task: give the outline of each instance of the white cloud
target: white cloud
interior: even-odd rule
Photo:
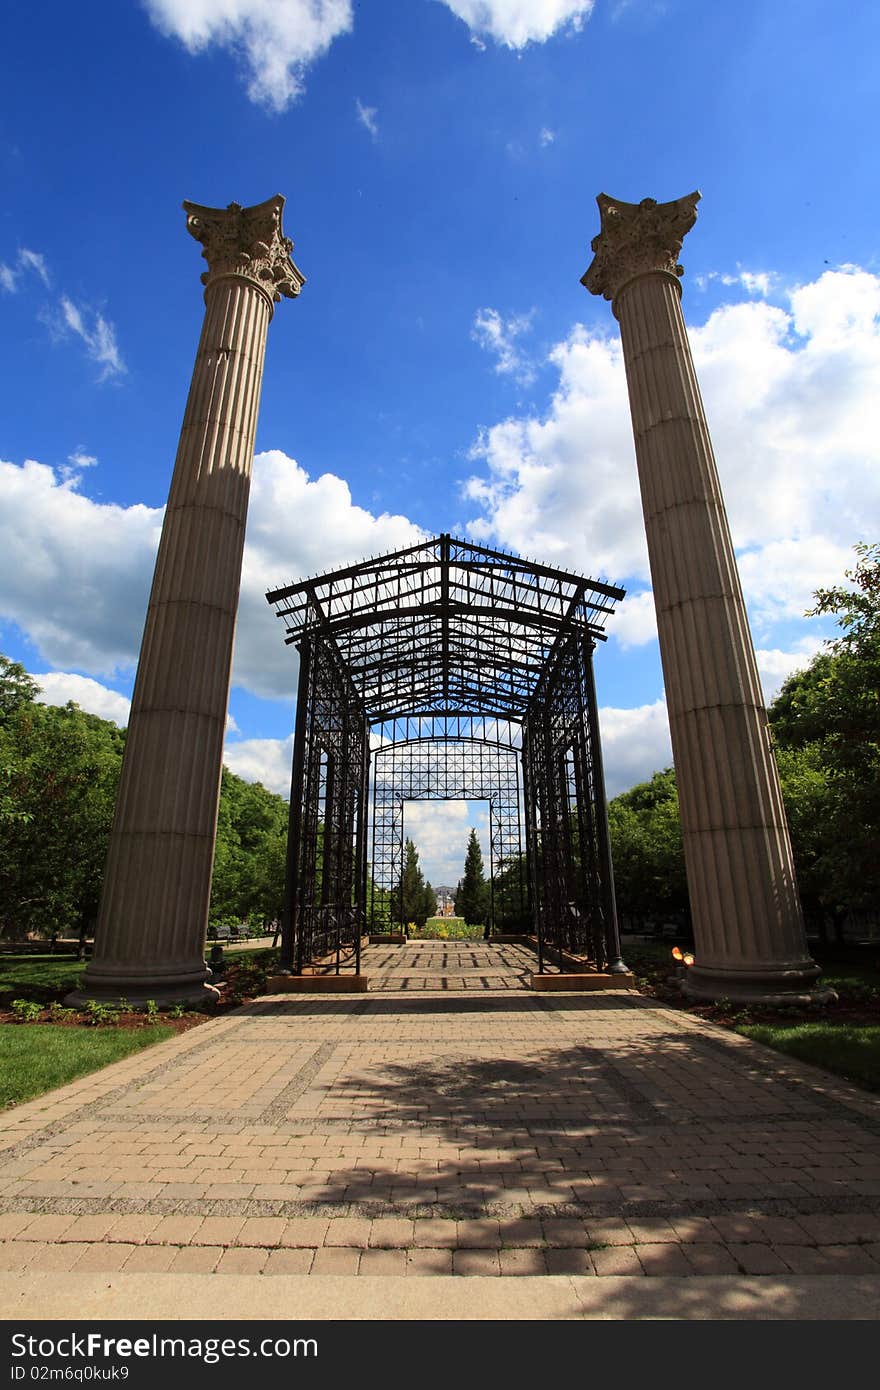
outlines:
[[[463,874],[465,857],[471,826],[475,826],[483,853],[485,869],[488,875],[489,837],[487,804],[464,801],[439,801],[425,800],[404,802],[404,834],[413,840],[419,853],[420,865],[425,878],[435,885],[455,886]]]
[[[846,267],[790,292],[786,308],[758,300],[720,306],[690,335],[750,612],[762,645],[771,647],[766,628],[780,618],[802,616],[816,587],[838,581],[851,558],[853,542],[878,531],[880,520],[880,277]],[[567,567],[646,583],[650,582],[620,343],[618,337],[578,326],[549,354],[560,380],[543,414],[508,418],[483,431],[472,453],[486,468],[467,482],[465,492],[480,508],[470,528],[477,537],[497,540],[525,553],[538,553]],[[629,643],[651,636],[647,600],[638,597],[620,625]]]
[[[74,479],[63,480],[52,468],[30,460],[22,466],[0,461],[0,618],[17,623],[48,663],[58,667],[74,667],[100,675],[131,666],[136,659],[162,518],[161,511],[138,504],[127,507],[93,501],[76,490]]]
[[[534,380],[534,369],[516,341],[530,330],[534,310],[526,314],[503,319],[497,310],[490,308],[481,308],[476,313],[471,333],[472,338],[483,348],[495,356],[494,368],[497,373],[511,375],[524,386]]]
[[[52,672],[33,676],[42,689],[37,699],[40,703],[62,706],[72,701],[85,711],[111,721],[123,728],[127,726],[130,710],[130,702],[126,697],[94,680],[77,674],[64,672]]]
[[[63,294],[60,299],[60,305],[63,324],[59,331],[69,330],[81,339],[85,345],[89,356],[101,367],[99,380],[103,381],[126,373],[127,368],[123,360],[116,340],[115,327],[99,313],[83,309]],[[91,326],[86,320],[91,318]]]
[[[442,0],[452,12],[468,26],[473,37],[481,41],[483,37],[490,38],[500,45],[515,49],[521,49],[534,42],[543,42],[565,29],[571,32],[579,31],[592,12],[594,0]]]
[[[44,256],[27,248],[21,248],[18,254],[19,265],[23,268],[31,270],[37,274],[47,288],[50,284],[50,278]]]
[[[779,277],[772,272],[765,271],[755,272],[738,265],[736,273],[712,271],[694,276],[694,284],[701,291],[706,289],[711,282],[716,281],[726,287],[740,286],[752,297],[768,298],[773,288],[779,283]]]
[[[600,708],[599,717],[607,797],[611,798],[634,785],[649,779],[655,771],[672,765],[672,754],[665,700],[661,699],[651,704],[629,709],[609,707]]]
[[[244,61],[248,79],[249,99],[275,112],[282,112],[303,93],[306,70],[329,49],[334,39],[352,29],[352,8],[350,0],[146,0],[147,10],[155,26],[166,36],[178,39],[191,54],[198,54],[214,44],[229,50]]]
[[[364,105],[359,98],[356,101],[356,108],[358,119],[362,125],[366,128],[374,141],[378,138],[377,108]]]
[[[539,133],[539,141],[541,146],[545,147],[553,143],[556,138],[556,132],[544,126]]]
[[[285,739],[250,739],[227,742],[224,749],[223,762],[233,773],[247,781],[259,782],[269,790],[288,799],[290,790],[293,744],[293,733]]]
[[[22,248],[18,251],[14,267],[4,263],[0,263],[0,288],[9,293],[16,293],[20,287],[23,275],[27,272],[34,272],[47,288],[50,283],[50,277],[44,256],[27,248]]]
[[[805,637],[797,641],[792,650],[786,651],[778,649],[756,649],[756,656],[765,702],[769,706],[781,688],[786,679],[795,672],[805,669],[813,658],[825,645],[819,638]]]
[[[614,615],[609,624],[609,631],[624,650],[643,645],[657,636],[656,613],[652,589],[648,589],[635,593],[628,593],[624,600],[616,607]]]
[[[126,507],[91,500],[77,488],[78,476],[65,478],[49,467],[29,460],[23,466],[0,462],[0,619],[16,623],[52,666],[78,668],[98,675],[131,669],[136,662],[162,520],[162,511],[138,504]],[[314,480],[281,451],[270,451],[255,458],[237,631],[234,681],[259,695],[293,700],[296,688],[296,654],[283,643],[283,628],[264,599],[266,589],[411,543],[423,535],[405,516],[375,515],[353,504],[347,483],[328,473]]]

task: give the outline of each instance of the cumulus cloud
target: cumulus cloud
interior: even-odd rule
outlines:
[[[34,676],[42,691],[36,698],[39,703],[62,706],[72,701],[85,711],[111,721],[123,728],[127,726],[130,710],[130,701],[124,696],[93,679],[66,672],[51,672]]]
[[[234,773],[246,781],[259,782],[269,790],[288,799],[290,794],[291,773],[293,749],[293,733],[285,739],[256,738],[227,741],[224,750],[223,763]]]
[[[494,40],[497,44],[514,49],[521,49],[532,43],[544,42],[558,33],[579,31],[592,12],[594,0],[442,0],[452,12],[468,26],[472,36],[481,47],[483,38]]]
[[[495,357],[494,370],[500,374],[513,376],[521,385],[529,384],[534,378],[534,369],[527,356],[523,353],[517,340],[530,330],[534,311],[504,319],[497,310],[490,308],[481,308],[476,313],[471,333],[472,338],[485,350]]]
[[[483,853],[485,869],[488,875],[489,841],[488,808],[486,804],[463,801],[425,801],[407,801],[404,806],[404,834],[413,840],[419,853],[420,866],[425,877],[435,886],[455,886],[463,873],[467,845],[472,825],[476,828]]]
[[[756,656],[765,702],[768,706],[772,702],[788,677],[798,671],[805,669],[816,654],[823,648],[824,644],[819,638],[805,637],[798,640],[791,650],[757,648]]]
[[[306,70],[329,49],[334,40],[352,29],[352,8],[350,0],[146,0],[147,10],[155,26],[166,36],[180,41],[191,54],[199,54],[214,44],[230,51],[242,60],[247,76],[247,88],[249,99],[275,113],[282,112],[303,93]]]
[[[880,277],[847,266],[789,292],[780,306],[760,299],[720,306],[690,336],[715,448],[747,601],[761,641],[775,620],[802,615],[816,587],[837,581],[850,559],[852,544],[880,526]],[[560,377],[545,412],[505,418],[482,432],[471,454],[485,466],[466,483],[465,495],[479,505],[470,529],[478,538],[495,539],[520,551],[540,553],[567,567],[644,584],[650,581],[619,337],[578,326],[549,355]],[[620,632],[630,644],[652,635],[648,599],[641,596],[621,608]]]
[[[30,460],[23,465],[0,462],[0,618],[17,624],[51,666],[76,668],[99,675],[132,669],[136,660],[162,521],[162,511],[137,504],[127,507],[92,500],[82,492],[78,474],[69,478],[47,466]],[[375,515],[353,504],[347,483],[328,473],[312,481],[296,462],[277,450],[255,457],[237,633],[234,681],[261,696],[292,699],[296,688],[296,655],[283,644],[283,629],[266,602],[265,591],[280,584],[411,543],[423,533],[404,516]]]
[[[539,133],[539,142],[542,147],[546,147],[554,142],[556,138],[556,132],[544,126]]]
[[[607,796],[611,798],[638,783],[648,780],[654,772],[672,764],[672,754],[666,705],[664,699],[659,699],[653,703],[629,709],[610,707],[600,708],[599,717]]]
[[[374,142],[378,137],[377,108],[364,105],[359,98],[356,101],[356,108],[358,120],[366,128]]]

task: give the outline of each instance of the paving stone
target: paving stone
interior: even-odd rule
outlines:
[[[857,1245],[828,1245],[820,1247],[781,1245],[776,1248],[776,1252],[794,1274],[878,1274],[878,1265],[865,1247]]]
[[[688,1261],[680,1245],[666,1242],[638,1244],[635,1249],[646,1275],[687,1275],[692,1273],[692,1266]]]
[[[454,1275],[476,1276],[501,1275],[499,1255],[496,1250],[482,1249],[458,1249],[453,1252],[453,1271]]]
[[[443,1249],[455,1249],[458,1243],[457,1224],[454,1220],[432,1219],[416,1219],[413,1223],[414,1234],[412,1243],[416,1247],[427,1247]]]
[[[370,1230],[372,1224],[369,1220],[357,1218],[334,1218],[329,1221],[328,1228],[324,1240],[325,1246],[339,1246],[363,1249],[367,1248],[369,1244]]]
[[[370,1249],[362,1252],[359,1267],[359,1275],[402,1275],[406,1274],[407,1254],[406,1249]]]
[[[147,1237],[147,1244],[165,1244],[181,1246],[188,1244],[193,1240],[203,1223],[203,1218],[199,1216],[182,1216],[172,1215],[161,1218],[157,1225],[150,1231]]]
[[[314,1250],[307,1248],[279,1248],[271,1251],[262,1272],[266,1274],[306,1274],[310,1272],[314,1257]]]
[[[591,1275],[595,1273],[595,1269],[591,1255],[586,1249],[572,1248],[549,1248],[543,1252],[548,1274],[566,1274]]]
[[[191,1245],[178,1249],[169,1268],[170,1273],[190,1274],[197,1273],[212,1273],[216,1268],[224,1252],[222,1247],[202,1246]]]
[[[224,1250],[216,1268],[216,1273],[257,1274],[261,1273],[269,1257],[269,1251],[265,1248],[258,1248],[236,1247]]]
[[[288,1223],[284,1218],[262,1217],[254,1217],[246,1220],[244,1224],[236,1235],[234,1242],[236,1246],[262,1247],[273,1248],[279,1245],[280,1241],[286,1230]]]
[[[78,1260],[76,1266],[76,1273],[91,1272],[113,1273],[121,1271],[134,1251],[139,1248],[133,1244],[119,1243],[110,1243],[105,1241],[89,1245]]]
[[[457,1239],[459,1247],[471,1249],[499,1249],[502,1245],[500,1222],[494,1219],[470,1219],[456,1221]]]
[[[142,1244],[146,1242],[150,1234],[161,1222],[162,1217],[146,1214],[134,1214],[116,1218],[105,1239],[114,1242],[136,1245]]]
[[[395,1218],[377,1218],[372,1222],[369,1237],[369,1246],[381,1249],[406,1249],[412,1244],[413,1236],[413,1221]]]
[[[352,1275],[357,1274],[361,1253],[360,1249],[326,1246],[315,1251],[313,1263],[309,1272],[313,1275],[322,1274],[345,1275]]]
[[[451,1249],[443,1249],[418,1248],[407,1251],[406,1274],[418,1276],[439,1275],[451,1275],[453,1271],[453,1253]]]
[[[229,1217],[207,1216],[191,1239],[191,1243],[195,1244],[217,1246],[231,1246],[235,1241],[236,1237],[243,1226],[245,1218],[241,1217]]]
[[[330,1224],[328,1219],[316,1217],[292,1218],[286,1222],[278,1245],[285,1247],[307,1249],[320,1247],[323,1243]]]
[[[607,1248],[591,1251],[590,1255],[597,1274],[601,1276],[616,1275],[644,1275],[644,1270],[634,1247],[622,1246],[612,1246]]]
[[[739,1266],[727,1247],[720,1243],[696,1242],[681,1246],[686,1260],[694,1273],[700,1275],[739,1275]]]
[[[500,1252],[501,1275],[523,1276],[532,1275],[543,1275],[548,1272],[543,1250],[532,1247],[504,1247]]]
[[[785,1273],[788,1269],[786,1262],[775,1249],[767,1245],[752,1243],[731,1243],[727,1246],[742,1273],[755,1275]]]
[[[19,1231],[15,1238],[21,1240],[44,1242],[52,1242],[59,1241],[66,1230],[72,1226],[76,1218],[72,1215],[63,1215],[41,1214],[31,1217],[26,1226]]]
[[[178,1247],[166,1246],[152,1246],[144,1245],[134,1247],[123,1268],[126,1273],[138,1272],[159,1273],[167,1271],[171,1266],[178,1251]]]
[[[29,1271],[48,1272],[68,1272],[74,1268],[81,1257],[89,1247],[85,1244],[72,1242],[38,1246],[28,1266]]]

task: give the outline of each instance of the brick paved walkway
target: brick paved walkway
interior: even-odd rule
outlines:
[[[865,1093],[693,1018],[631,994],[536,995],[521,987],[531,962],[521,947],[414,943],[364,952],[373,993],[357,996],[298,996],[263,1000],[4,1114],[0,1135],[0,1271],[204,1274],[711,1276],[880,1275],[880,1103]]]

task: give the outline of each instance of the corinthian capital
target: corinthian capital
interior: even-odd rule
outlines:
[[[184,202],[183,207],[187,215],[187,229],[204,247],[202,254],[210,269],[201,275],[202,283],[207,286],[216,280],[233,275],[249,279],[276,303],[284,296],[292,298],[298,295],[306,280],[291,259],[293,242],[282,234],[283,195],[276,196],[256,206],[245,208],[233,202],[225,209],[217,209]]]
[[[677,200],[661,204],[650,198],[643,199],[639,204],[629,204],[601,194],[597,197],[602,229],[590,243],[595,257],[580,282],[592,293],[613,301],[626,283],[644,273],[663,272],[681,277],[684,268],[677,263],[684,237],[694,224],[697,215],[696,206],[701,196],[698,191]]]

